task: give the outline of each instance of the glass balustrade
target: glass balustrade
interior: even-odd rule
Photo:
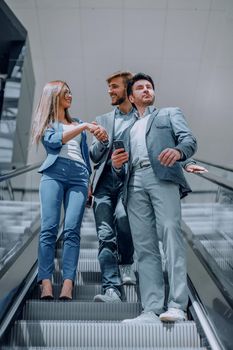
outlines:
[[[228,185],[232,184],[232,190],[214,183],[205,178],[194,175],[188,175],[188,180],[194,192],[187,197],[182,203],[182,214],[184,222],[188,225],[192,233],[190,238],[194,247],[202,257],[205,263],[211,271],[216,280],[219,284],[222,290],[227,296],[233,306],[233,172],[228,171],[203,164],[209,170],[209,174],[217,175],[217,179],[225,180]]]

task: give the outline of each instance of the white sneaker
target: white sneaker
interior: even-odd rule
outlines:
[[[94,297],[94,302],[107,302],[112,303],[112,302],[116,303],[117,302],[121,302],[121,300],[119,296],[114,288],[108,288],[105,292],[105,294],[99,294]]]
[[[120,272],[123,285],[124,284],[131,285],[135,285],[136,283],[136,277],[132,267],[132,265],[119,265]]]
[[[121,322],[123,323],[160,323],[160,320],[158,316],[152,311],[147,311],[149,312],[142,312],[138,317],[131,319],[126,319]]]
[[[186,320],[186,316],[183,310],[176,308],[169,308],[167,311],[161,314],[160,313],[159,319],[164,322],[171,322],[184,321]]]

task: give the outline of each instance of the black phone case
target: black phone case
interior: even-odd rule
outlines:
[[[117,140],[113,142],[113,148],[115,149],[124,148],[125,149],[123,141],[119,140]]]

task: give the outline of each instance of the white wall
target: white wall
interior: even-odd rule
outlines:
[[[36,89],[35,98],[37,102],[43,86],[49,80],[64,79],[71,85],[74,97],[72,108],[72,114],[91,121],[94,116],[108,111],[110,108],[105,81],[107,75],[120,69],[128,69],[134,72],[143,71],[153,76],[156,86],[158,106],[181,106],[192,129],[198,140],[199,148],[197,157],[228,165],[233,163],[232,101],[233,95],[233,0],[76,0],[5,0],[29,32],[29,36],[36,80]],[[31,147],[28,162],[34,162],[44,156],[44,152],[35,153],[35,148]]]

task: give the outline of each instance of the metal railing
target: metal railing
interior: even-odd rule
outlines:
[[[39,163],[30,164],[17,169],[11,171],[6,173],[7,174],[1,174],[0,177],[0,182],[7,180],[8,180],[19,175],[21,175],[37,168],[41,165],[41,162],[37,162]]]

